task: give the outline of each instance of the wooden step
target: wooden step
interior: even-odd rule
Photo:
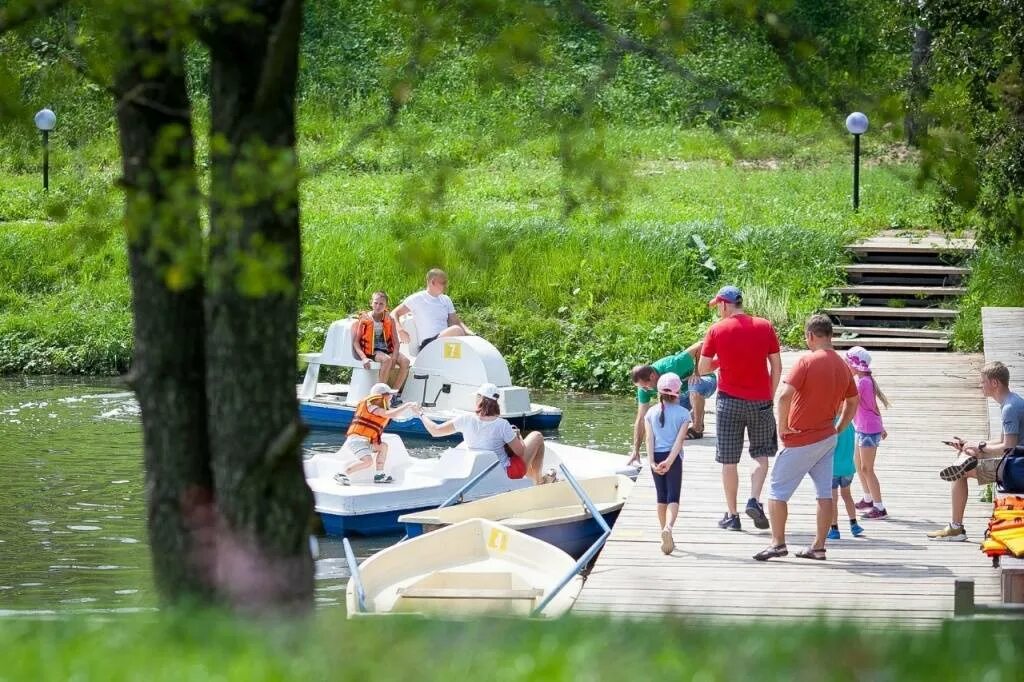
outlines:
[[[877,253],[922,254],[940,254],[953,252],[966,253],[974,251],[976,247],[974,240],[960,238],[948,239],[941,235],[927,235],[920,237],[900,237],[883,235],[869,238],[847,246],[847,250],[858,254]]]
[[[855,346],[861,346],[867,348],[888,348],[911,349],[944,350],[949,349],[949,340],[947,339],[887,336],[870,337],[866,336],[851,339],[833,338],[833,346],[837,348],[847,348]]]
[[[966,294],[967,288],[958,286],[926,286],[877,284],[877,285],[866,284],[835,287],[829,288],[829,292],[837,294],[865,296],[890,296],[913,297],[923,296],[927,297],[960,296]]]
[[[901,307],[903,308],[877,306],[852,306],[848,307],[826,308],[824,313],[838,317],[875,317],[898,318],[941,318],[948,319],[955,318],[959,312],[953,309],[935,308]]]
[[[856,263],[842,266],[848,274],[874,274],[921,276],[963,276],[970,273],[970,269],[965,267],[942,265],[925,265],[878,263]]]
[[[947,339],[950,335],[950,330],[885,327],[859,326],[850,326],[838,325],[833,327],[834,338],[849,334],[864,337],[894,336],[899,337],[922,339]]]

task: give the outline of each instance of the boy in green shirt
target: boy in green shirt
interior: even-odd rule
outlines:
[[[691,411],[693,423],[687,434],[688,439],[702,439],[704,427],[704,410],[705,400],[717,391],[717,379],[714,373],[701,377],[695,373],[696,365],[703,342],[697,342],[680,353],[662,358],[649,365],[638,365],[631,370],[631,378],[637,389],[637,414],[634,426],[633,444],[629,464],[638,463],[644,438],[644,417],[651,406],[657,402],[657,381],[661,375],[672,372],[688,383],[687,391],[680,396],[680,404]]]

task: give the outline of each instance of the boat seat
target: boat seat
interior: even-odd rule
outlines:
[[[498,599],[503,600],[518,599],[533,600],[543,595],[543,590],[536,588],[474,588],[410,587],[408,588],[399,588],[396,593],[403,598],[412,599],[420,598],[427,599]]]

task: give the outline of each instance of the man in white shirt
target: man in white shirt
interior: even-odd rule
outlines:
[[[439,337],[468,336],[473,334],[457,315],[452,301],[444,292],[449,281],[445,272],[436,268],[429,271],[426,278],[426,289],[415,293],[406,298],[392,313],[398,329],[401,341],[406,343],[410,342],[410,336],[401,323],[401,317],[408,313],[412,313],[420,339],[418,351]]]

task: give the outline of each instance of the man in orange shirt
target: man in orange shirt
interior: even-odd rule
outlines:
[[[770,491],[768,495],[772,545],[754,555],[754,559],[762,561],[787,555],[785,528],[788,515],[788,501],[804,477],[809,473],[815,486],[817,501],[817,528],[813,545],[797,553],[796,557],[820,560],[825,560],[825,540],[831,521],[833,503],[831,489],[833,454],[838,434],[851,423],[859,402],[858,391],[851,371],[845,360],[834,351],[832,344],[832,323],[826,315],[813,315],[805,325],[805,341],[811,352],[800,357],[785,380],[778,402],[778,426],[784,447],[779,453],[771,473]],[[841,408],[842,412],[838,425],[834,421]]]

